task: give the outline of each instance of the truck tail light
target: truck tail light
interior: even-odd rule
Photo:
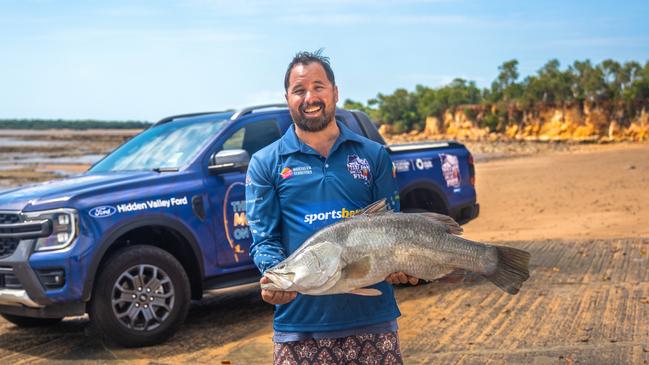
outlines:
[[[468,156],[469,171],[470,179],[470,184],[473,186],[475,186],[475,168],[474,159],[471,153],[469,153]]]

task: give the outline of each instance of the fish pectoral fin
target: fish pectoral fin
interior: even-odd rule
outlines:
[[[379,296],[383,294],[380,290],[372,288],[357,288],[350,292],[350,294],[360,295],[363,296]]]
[[[371,268],[371,260],[370,256],[366,256],[358,260],[346,265],[342,271],[342,277],[349,279],[358,279],[366,277],[369,273]]]
[[[372,214],[381,213],[392,212],[392,209],[388,206],[386,197],[382,199],[377,201],[363,208],[361,212],[355,215],[356,216],[368,215]]]

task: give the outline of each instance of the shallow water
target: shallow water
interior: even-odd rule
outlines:
[[[9,137],[0,137],[0,146],[5,147],[34,147],[55,146],[59,146],[70,145],[70,143],[63,141],[34,140],[22,139],[15,138]]]
[[[12,170],[47,165],[92,165],[101,159],[106,155],[100,154],[92,154],[77,156],[62,156],[50,157],[46,155],[37,153],[9,153],[0,153],[0,171],[5,170]]]

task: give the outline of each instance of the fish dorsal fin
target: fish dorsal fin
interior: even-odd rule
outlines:
[[[388,206],[386,197],[382,199],[377,201],[369,205],[362,209],[363,210],[359,213],[355,215],[357,216],[368,215],[380,213],[392,212],[392,209]]]
[[[360,295],[363,296],[379,296],[383,294],[380,290],[372,288],[357,288],[350,292],[350,294]]]
[[[446,215],[430,212],[423,212],[421,213],[413,213],[415,214],[419,214],[429,219],[434,221],[439,224],[443,225],[447,233],[461,235],[464,229],[452,218]]]
[[[343,270],[343,277],[347,279],[358,279],[366,277],[369,273],[371,269],[371,260],[370,256],[365,256],[359,260],[346,265]]]

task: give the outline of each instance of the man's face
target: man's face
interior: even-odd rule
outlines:
[[[324,129],[330,122],[334,121],[336,104],[338,101],[338,89],[327,78],[324,68],[318,62],[314,62],[307,65],[301,64],[294,66],[289,75],[289,84],[286,95],[285,94],[291,116],[297,127],[304,131],[312,132],[316,132]]]

